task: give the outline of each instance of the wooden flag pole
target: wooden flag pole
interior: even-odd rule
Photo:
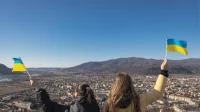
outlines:
[[[26,70],[26,71],[29,77],[31,84],[33,83],[32,80],[32,78],[27,69]],[[25,67],[26,68],[25,64],[23,63]],[[22,58],[20,57],[19,57],[20,59]]]
[[[29,73],[27,69],[27,74],[28,74],[30,79],[32,79],[31,75]]]
[[[166,50],[165,57],[165,61],[167,58],[167,43],[168,37],[166,35]]]

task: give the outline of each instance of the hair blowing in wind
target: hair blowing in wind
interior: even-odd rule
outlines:
[[[121,72],[115,77],[111,90],[110,94],[108,98],[108,102],[106,110],[106,112],[112,111],[110,112],[117,112],[117,108],[127,108],[131,103],[134,108],[133,112],[140,112],[140,108],[139,97],[136,93],[135,89],[134,89],[132,80],[130,76],[128,74]]]

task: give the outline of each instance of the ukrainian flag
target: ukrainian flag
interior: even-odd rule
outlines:
[[[14,66],[12,72],[26,72],[27,71],[21,59],[19,58],[13,58],[14,62]]]
[[[177,52],[181,53],[185,55],[188,55],[187,48],[187,41],[182,41],[174,39],[167,39],[167,52]]]

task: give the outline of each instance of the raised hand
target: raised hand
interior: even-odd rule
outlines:
[[[168,71],[168,61],[165,59],[161,65],[161,70],[165,70]]]
[[[30,81],[31,86],[33,86],[33,80],[31,78]]]

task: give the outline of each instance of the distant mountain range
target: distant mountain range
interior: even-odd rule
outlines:
[[[55,71],[60,71],[63,69],[59,68],[27,68],[27,69],[31,75],[34,74],[41,74],[43,75],[48,74],[52,74],[50,75],[54,74],[50,72]],[[15,73],[17,72],[12,72],[12,70],[13,69],[9,68],[3,64],[0,64],[0,75],[20,75],[25,74],[21,72]]]
[[[84,63],[80,65],[73,67],[64,69],[63,71],[72,72],[82,72],[101,73],[113,73],[122,72],[120,71],[126,72],[130,74],[158,74],[160,71],[160,66],[163,61],[164,60],[147,59],[141,58],[132,57],[128,58],[124,58],[114,59],[106,61],[98,62],[90,62]],[[192,59],[176,60],[168,60],[169,62],[169,73],[174,74],[200,74],[200,58],[190,58]]]
[[[63,69],[61,68],[60,68],[56,67],[58,68],[54,67],[49,68],[47,67],[41,67],[37,68],[27,68],[28,71],[59,71]]]
[[[74,67],[66,68],[28,68],[29,71],[56,71],[69,72],[88,73],[113,73],[122,72],[120,71],[126,72],[130,74],[145,74],[143,75],[158,74],[160,71],[160,66],[163,61],[164,60],[148,59],[132,57],[129,57],[131,58],[121,58],[115,59],[99,62],[90,62],[84,63],[80,65]],[[200,74],[200,58],[189,58],[191,59],[177,60],[168,60],[169,62],[169,73],[172,74]],[[11,69],[2,64],[0,64],[0,74],[12,74]]]

